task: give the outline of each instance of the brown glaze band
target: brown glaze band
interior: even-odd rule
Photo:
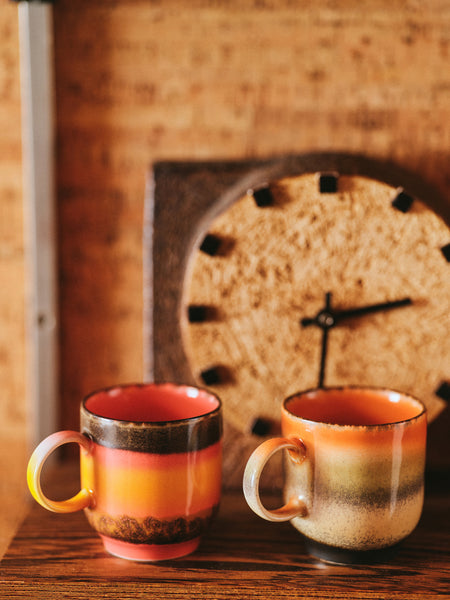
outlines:
[[[171,544],[185,542],[201,536],[210,524],[218,510],[218,504],[212,508],[193,515],[161,520],[153,517],[148,517],[144,519],[139,519],[125,515],[114,517],[86,509],[86,514],[91,526],[100,534],[130,543],[141,544]]]
[[[220,405],[209,414],[178,421],[165,422],[141,423],[121,421],[98,416],[87,410],[83,404],[81,408],[81,432],[98,444],[110,448],[150,453],[163,454],[193,452],[204,449],[220,441],[222,434],[222,422]]]
[[[423,480],[423,475],[419,474],[415,480],[401,486],[393,492],[391,488],[381,488],[365,491],[359,489],[355,491],[342,489],[338,489],[334,486],[328,487],[322,484],[316,487],[316,494],[320,495],[321,499],[335,503],[339,502],[346,505],[351,505],[361,507],[381,508],[390,505],[394,502],[400,502],[417,495],[423,492],[424,485]]]

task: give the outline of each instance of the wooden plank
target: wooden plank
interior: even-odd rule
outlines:
[[[448,473],[437,473],[428,485],[429,493],[421,523],[390,563],[367,566],[342,566],[325,564],[305,554],[300,535],[288,524],[272,524],[259,519],[248,508],[241,493],[228,494],[224,496],[218,516],[209,534],[194,554],[177,560],[151,564],[129,562],[105,554],[100,540],[89,527],[83,514],[56,515],[34,505],[1,564],[2,592],[4,596],[55,600],[65,596],[82,600],[89,598],[165,598],[224,599],[240,597],[244,600],[258,598],[352,598],[369,600],[410,598],[414,599],[447,597],[450,583],[450,565],[448,561],[448,549],[450,542],[450,527],[446,518],[448,486],[441,483],[448,480]],[[77,488],[75,470],[66,467],[58,472],[57,482],[48,488],[51,495],[60,497]]]
[[[0,387],[2,391],[0,412],[0,557],[4,553],[22,516],[24,501],[24,475],[27,447],[27,427],[28,423],[25,382],[26,347],[24,322],[25,318],[25,270],[23,228],[23,217],[24,209],[22,199],[23,188],[22,175],[21,120],[20,76],[17,11],[17,4],[3,1],[0,5],[0,165]]]
[[[0,49],[0,125],[2,133],[0,137],[0,280],[1,284],[0,297],[0,384],[2,391],[2,401],[0,405],[0,438],[7,437],[10,431],[12,437],[19,437],[25,433],[26,423],[24,371],[25,361],[24,302],[25,284],[23,229],[22,179],[21,123],[20,100],[17,6],[12,3],[6,3],[0,7],[0,36],[2,41]]]

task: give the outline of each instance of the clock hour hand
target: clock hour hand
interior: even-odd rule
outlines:
[[[378,312],[382,312],[405,306],[412,305],[412,300],[408,297],[397,300],[369,305],[343,310],[335,310],[328,307],[322,310],[313,318],[305,318],[301,320],[302,327],[306,327],[312,325],[316,325],[324,329],[328,329],[336,325],[347,318],[362,316]]]
[[[321,325],[322,329],[322,339],[321,350],[320,365],[318,387],[323,389],[324,385],[325,372],[328,347],[328,335],[329,327]],[[326,318],[327,313],[329,317],[331,309],[331,303],[332,295],[330,291],[325,294],[325,306],[323,310],[321,316]]]

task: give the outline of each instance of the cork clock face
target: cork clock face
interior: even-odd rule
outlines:
[[[259,182],[215,214],[198,233],[185,266],[179,317],[182,346],[194,381],[217,392],[223,401],[225,418],[241,434],[272,435],[278,420],[281,400],[289,394],[314,387],[351,384],[385,386],[414,394],[426,403],[431,420],[441,410],[450,375],[450,231],[445,221],[423,202],[400,188],[366,176],[318,172],[310,172]]]

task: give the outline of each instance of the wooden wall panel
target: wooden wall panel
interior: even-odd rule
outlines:
[[[450,96],[449,74],[450,42],[450,2],[446,0],[393,2],[378,0],[368,3],[352,0],[338,2],[295,0],[193,0],[167,0],[163,2],[143,0],[60,0],[54,4],[55,26],[59,232],[62,337],[61,424],[66,427],[77,426],[79,400],[92,388],[119,381],[140,380],[143,375],[142,229],[145,182],[150,162],[161,159],[249,158],[319,150],[357,152],[392,161],[419,172],[449,198]]]
[[[0,387],[2,391],[0,405],[0,437],[19,434],[23,430],[26,420],[25,393],[25,350],[24,309],[25,287],[23,226],[22,191],[21,120],[20,98],[17,6],[1,1],[0,6],[0,202]]]
[[[25,370],[25,280],[22,191],[21,111],[20,104],[19,59],[17,5],[6,0],[0,0],[0,241],[0,457],[0,557],[3,552],[22,514],[25,495],[25,472],[27,445],[27,412]]]

